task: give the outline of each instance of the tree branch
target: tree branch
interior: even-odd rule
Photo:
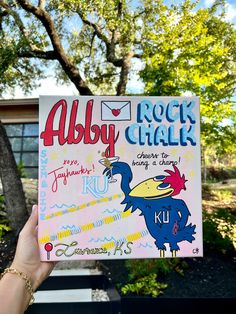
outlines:
[[[0,11],[0,31],[3,31],[2,20],[3,22],[3,17],[8,15],[7,11],[5,9],[3,12],[1,8]]]
[[[38,50],[24,51],[22,50],[17,53],[18,57],[25,58],[36,58],[48,60],[57,60],[57,56],[55,52],[53,51],[42,51]]]
[[[38,7],[42,9],[46,8],[45,7],[45,0],[39,0],[38,3]]]
[[[75,85],[81,95],[91,95],[93,94],[87,85],[87,84],[82,78],[78,69],[70,60],[66,54],[64,50],[59,36],[53,21],[47,11],[41,7],[36,7],[31,4],[25,0],[17,0],[18,4],[26,11],[32,14],[40,20],[47,32],[52,44],[56,58],[59,62],[63,69],[70,79]],[[38,1],[42,5],[44,1]]]
[[[3,18],[5,16],[9,15],[9,14],[6,10],[2,11],[1,9],[0,13],[0,17]]]
[[[135,58],[141,59],[143,56],[143,54],[134,53],[133,56]]]
[[[97,24],[91,22],[84,17],[82,12],[79,10],[77,10],[77,13],[81,19],[83,23],[93,28],[95,32],[99,39],[101,39],[105,44],[109,43],[109,41],[107,37],[103,34],[100,28]]]
[[[122,67],[122,62],[123,64],[122,58],[116,58],[115,53],[115,45],[117,42],[110,40],[103,34],[100,27],[96,24],[86,19],[81,11],[77,11],[77,13],[81,19],[83,23],[93,28],[95,33],[99,39],[100,39],[105,43],[106,47],[106,55],[107,61],[111,63],[115,66],[118,67]]]
[[[9,5],[2,0],[0,0],[0,6],[6,10],[2,13],[6,12],[9,16],[10,14],[14,19],[16,23],[19,28],[20,31],[24,37],[27,41],[28,43],[28,32],[25,27],[20,17],[17,12],[13,11]]]
[[[86,56],[84,57],[86,58],[90,58],[92,54],[93,43],[96,35],[95,32],[94,32],[92,36],[90,47],[89,52],[90,53]]]
[[[146,7],[145,9],[141,11],[137,14],[133,16],[133,21],[134,21],[142,15],[147,12]]]
[[[128,75],[130,70],[131,64],[131,60],[133,56],[134,55],[132,51],[128,53],[127,53],[125,57],[124,55],[123,62],[120,74],[120,78],[119,82],[117,86],[117,96],[121,95],[125,95],[126,88],[128,80]]]
[[[2,12],[1,16],[10,15],[14,18],[15,21],[17,26],[18,26],[20,31],[27,43],[30,49],[31,50],[19,50],[17,53],[18,57],[33,58],[38,58],[42,59],[55,60],[56,58],[56,54],[52,51],[45,51],[47,52],[42,51],[36,47],[37,46],[31,44],[29,39],[28,37],[29,33],[27,29],[26,29],[22,20],[17,12],[13,11],[9,5],[4,2],[4,1],[0,0],[0,6],[4,8],[6,10]],[[39,1],[41,6],[45,2],[44,0],[43,1]]]

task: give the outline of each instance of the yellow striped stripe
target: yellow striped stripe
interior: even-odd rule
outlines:
[[[56,236],[58,240],[68,236],[72,235],[72,231],[70,230],[63,230],[65,231],[61,231],[57,232]],[[94,223],[87,223],[89,224],[85,224],[80,227],[82,232],[87,231],[92,229],[96,227],[95,226]],[[105,224],[109,224],[117,220],[115,220],[116,215],[114,216],[108,216],[102,219],[102,222]],[[141,234],[139,231],[138,233],[136,233],[127,237],[126,239],[128,241],[133,241],[143,236]],[[50,241],[53,241],[50,236],[45,236],[41,238],[40,237],[39,242],[41,244],[46,243]],[[128,217],[131,215],[131,210],[128,210],[128,211],[120,213],[119,216],[120,214],[121,219]],[[130,240],[131,238],[128,239],[128,237],[130,237],[132,236],[132,240]],[[112,242],[113,244],[109,244],[113,246],[114,246],[114,243]]]
[[[124,193],[120,193],[122,194],[116,194],[110,197],[105,197],[101,199],[95,200],[89,201],[91,202],[81,204],[76,207],[69,208],[66,210],[60,211],[54,212],[56,213],[49,214],[44,217],[44,220],[48,220],[48,219],[63,215],[68,213],[72,213],[84,208],[91,206],[93,206],[99,203],[102,203],[111,201],[115,199],[120,198],[124,196]]]
[[[112,216],[107,216],[109,217],[105,217],[104,220],[103,218],[104,224],[108,224],[114,221],[114,217]]]
[[[120,194],[117,194],[113,196],[113,199],[116,199],[120,197]]]
[[[94,227],[93,223],[87,223],[89,224],[82,225],[81,228],[82,231],[85,231],[93,229]]]
[[[63,214],[63,212],[61,211],[59,211],[55,213],[54,212],[54,216],[59,216]]]
[[[114,247],[115,245],[114,241],[110,242],[107,243],[102,245],[102,249],[103,248],[108,250]]]
[[[63,239],[61,238],[67,237],[71,235],[71,231],[69,230],[64,230],[66,231],[61,231],[57,233],[57,236],[58,240]]]
[[[127,210],[129,211],[123,212],[121,213],[121,217],[124,218],[125,218],[131,215],[131,210]]]
[[[73,212],[77,211],[77,208],[75,207],[71,207],[73,208],[70,208],[69,207],[68,212]]]
[[[141,232],[136,232],[138,233],[129,234],[131,235],[126,236],[126,238],[125,238],[127,242],[131,242],[139,240],[142,236]],[[114,247],[115,246],[115,242],[113,241],[109,242],[108,242],[102,245],[102,248],[110,249]]]
[[[127,236],[126,238],[127,242],[129,242],[136,241],[142,237],[141,233],[139,232],[132,234]]]
[[[51,241],[51,239],[49,235],[47,236],[45,236],[40,239],[39,238],[39,243],[42,244],[46,243]]]

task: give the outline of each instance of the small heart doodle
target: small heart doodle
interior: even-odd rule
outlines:
[[[112,114],[116,117],[120,114],[121,110],[119,109],[112,109]]]

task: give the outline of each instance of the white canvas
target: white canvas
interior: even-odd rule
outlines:
[[[135,97],[125,96],[121,97],[101,96],[40,96],[39,181],[39,241],[42,260],[148,258],[202,256],[201,170],[200,165],[200,121],[198,97]]]

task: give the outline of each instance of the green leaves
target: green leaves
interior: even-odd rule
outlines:
[[[235,215],[231,214],[227,208],[220,208],[212,213],[204,212],[203,221],[203,236],[205,244],[209,246],[212,249],[216,251],[220,251],[224,253],[234,252],[236,244],[236,237],[235,226],[236,220]],[[220,194],[225,198],[226,195],[223,195],[223,192],[219,193],[218,191],[218,198]]]
[[[230,129],[223,129],[221,125],[225,118],[232,119],[234,114],[233,104],[231,100],[235,92],[236,82],[236,55],[235,51],[236,41],[236,32],[232,25],[223,20],[221,16],[217,16],[215,9],[197,9],[195,4],[185,0],[182,5],[169,8],[165,8],[158,14],[158,18],[145,26],[145,34],[143,44],[145,67],[140,73],[142,78],[145,83],[145,93],[149,95],[196,95],[200,96],[202,123],[202,140],[215,145],[215,137],[210,134],[218,134],[218,142],[223,143],[226,133],[222,132]],[[231,129],[231,140],[234,135],[234,144],[236,141],[236,132]],[[218,10],[223,8],[223,2],[219,1],[217,5]]]
[[[4,224],[0,223],[0,240],[1,240],[3,235],[7,232],[11,230],[12,229],[8,226]]]
[[[121,289],[122,294],[126,295],[127,294],[133,294],[156,297],[163,293],[163,290],[167,288],[168,285],[163,283],[157,282],[157,275],[154,273],[152,273],[148,275],[138,279],[133,283],[124,285]]]
[[[224,1],[220,0],[214,3],[212,7],[197,9],[198,1],[194,2],[187,0],[178,5],[166,5],[163,0],[145,0],[139,1],[135,4],[130,0],[62,0],[47,1],[43,12],[51,18],[51,22],[37,18],[34,14],[25,11],[21,5],[17,5],[11,1],[6,1],[0,5],[1,26],[0,33],[0,66],[1,71],[0,94],[8,87],[12,89],[18,85],[26,92],[35,87],[36,78],[50,75],[49,71],[45,71],[45,60],[53,59],[56,79],[64,83],[71,80],[75,82],[74,73],[80,74],[86,84],[97,94],[116,94],[119,85],[123,84],[122,93],[124,93],[127,82],[138,71],[134,69],[132,59],[141,57],[144,67],[140,74],[145,84],[145,93],[151,95],[179,95],[192,94],[201,96],[201,111],[203,124],[207,124],[205,130],[219,130],[220,123],[226,118],[232,119],[233,107],[231,100],[232,96],[235,92],[236,74],[236,32],[232,25],[224,21]],[[50,22],[56,30],[56,41],[52,42],[50,35]],[[122,67],[128,69],[126,74],[122,76]],[[203,133],[203,139],[210,133]],[[61,45],[62,51],[57,50]],[[69,70],[73,69],[72,76]],[[69,65],[66,69],[65,64]]]
[[[4,196],[2,195],[0,195],[0,241],[2,237],[6,232],[7,232],[11,230],[10,226],[9,228],[9,223],[7,219],[6,218],[5,205]]]
[[[46,2],[45,6],[37,7],[36,2],[25,3],[25,1],[19,1],[17,6],[12,4],[11,0],[0,4],[0,8],[4,13],[1,17],[2,44],[5,46],[8,37],[15,54],[15,59],[4,63],[6,68],[3,72],[0,93],[8,87],[14,89],[19,83],[25,92],[33,88],[34,84],[30,84],[26,75],[21,75],[22,81],[15,70],[15,64],[23,65],[26,72],[31,68],[37,70],[33,73],[29,71],[28,76],[31,81],[35,81],[35,75],[42,76],[44,69],[44,60],[57,60],[55,76],[58,81],[66,82],[72,80],[80,92],[80,85],[90,85],[97,94],[112,93],[118,92],[118,82],[120,87],[120,92],[124,93],[127,82],[129,71],[124,75],[123,67],[129,68],[130,60],[134,54],[140,53],[140,42],[142,34],[143,23],[142,19],[145,11],[142,5],[134,7],[131,0],[109,0],[103,1],[92,0],[88,1],[82,0],[77,1],[71,0],[60,1],[54,0]],[[26,58],[30,66],[26,67]],[[38,62],[32,62],[33,57]],[[79,83],[82,76],[84,81]],[[19,64],[20,59],[25,61]],[[77,73],[78,79],[73,76]],[[46,76],[51,75],[46,71]]]

